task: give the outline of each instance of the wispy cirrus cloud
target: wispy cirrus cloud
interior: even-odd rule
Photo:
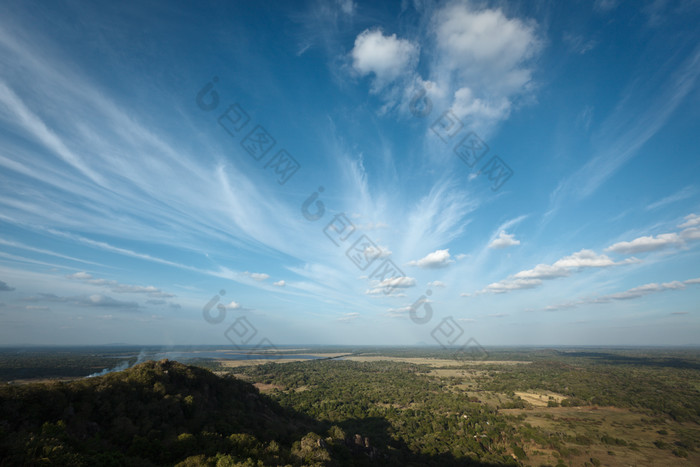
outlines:
[[[337,318],[337,321],[344,322],[349,322],[357,320],[360,316],[360,313],[356,312],[351,312],[343,315]]]
[[[551,218],[566,202],[577,202],[590,196],[629,161],[635,157],[640,149],[662,128],[685,98],[695,87],[700,75],[700,47],[697,47],[681,64],[675,63],[673,57],[664,66],[659,68],[653,78],[644,82],[636,81],[627,89],[619,104],[603,123],[599,132],[595,136],[598,148],[592,157],[579,169],[562,180],[550,195],[550,208],[545,215],[545,219]]]
[[[118,281],[94,277],[90,274],[86,272],[78,272],[65,276],[69,279],[78,280],[90,285],[106,287],[115,293],[147,294],[149,297],[160,298],[171,298],[176,295],[165,292],[155,286],[143,286],[119,283]]]
[[[663,198],[650,204],[645,207],[646,210],[653,210],[674,203],[690,198],[695,195],[698,191],[693,186],[687,186],[673,194]]]

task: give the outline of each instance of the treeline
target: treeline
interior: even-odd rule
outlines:
[[[489,462],[501,465],[518,465],[512,454],[519,441],[517,430],[507,417],[471,399],[465,394],[452,392],[440,381],[427,375],[429,367],[395,362],[310,361],[305,362],[278,364],[272,363],[243,369],[244,374],[253,381],[283,386],[285,390],[272,391],[271,396],[282,405],[312,416],[328,426],[337,425],[349,432],[358,431],[369,434],[371,440],[393,451],[419,453],[430,456],[449,455],[464,462]]]
[[[490,371],[489,378],[483,381],[483,388],[491,391],[502,392],[536,390],[546,390],[568,396],[561,404],[567,406],[588,405],[613,406],[627,408],[644,409],[655,415],[667,415],[677,421],[700,421],[700,371],[692,369],[682,369],[671,367],[623,364],[607,364],[603,362],[580,361],[574,364],[565,363],[560,361],[543,361],[525,365],[517,365],[507,371]]]

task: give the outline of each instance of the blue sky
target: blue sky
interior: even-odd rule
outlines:
[[[200,7],[186,2],[3,2],[0,16],[0,344],[300,344],[665,345],[700,344],[700,127],[700,32],[700,5],[692,2],[356,2],[345,0],[320,2],[212,2]]]

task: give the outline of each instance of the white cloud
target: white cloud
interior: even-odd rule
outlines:
[[[569,256],[563,258],[555,262],[553,266],[557,267],[570,268],[595,267],[606,267],[615,265],[615,263],[607,256],[603,254],[598,255],[593,250],[584,249]]]
[[[681,231],[680,236],[683,240],[700,240],[700,228],[688,228]]]
[[[241,307],[240,303],[239,303],[235,301],[231,301],[231,302],[226,305],[225,304],[226,309],[233,310],[240,309]]]
[[[93,294],[86,298],[78,300],[79,304],[87,306],[106,307],[114,308],[133,309],[138,308],[138,304],[134,302],[128,302],[112,299],[114,298],[101,294]]]
[[[341,11],[347,15],[352,15],[354,12],[356,6],[353,0],[337,0],[337,3],[341,10]]]
[[[677,227],[684,228],[698,226],[700,226],[700,215],[692,214],[690,214],[685,217],[686,222],[682,223]]]
[[[630,300],[665,291],[682,290],[688,285],[700,284],[700,278],[695,278],[682,281],[673,281],[665,283],[650,283],[639,286],[620,292],[605,295],[598,297],[593,297],[585,298],[580,300],[553,305],[550,305],[544,308],[545,311],[554,311],[564,309],[573,308],[581,305],[592,304],[603,304],[618,301]]]
[[[419,260],[410,261],[408,264],[412,266],[415,266],[423,268],[441,268],[446,267],[455,261],[451,259],[448,248],[443,250],[437,250],[434,252],[427,255],[423,258]]]
[[[533,279],[517,278],[515,279],[508,279],[493,283],[488,285],[482,292],[497,293],[505,293],[514,290],[527,289],[536,287],[542,284],[542,279]]]
[[[536,34],[534,23],[506,17],[500,9],[484,9],[476,11],[464,4],[451,4],[438,11],[432,21],[438,49],[439,76],[453,76],[461,83],[469,83],[469,87],[459,86],[456,92],[453,110],[460,118],[470,114],[475,114],[492,119],[507,118],[511,106],[510,98],[524,90],[531,79],[531,71],[527,65],[528,60],[535,56],[541,48],[541,43]]]
[[[278,281],[273,283],[274,286],[283,287],[287,284],[286,283],[284,280],[280,280]]]
[[[677,233],[668,233],[655,236],[645,236],[639,237],[629,242],[625,241],[616,243],[604,250],[623,254],[630,254],[653,251],[661,249],[671,245],[676,246],[680,244],[681,240]]]
[[[660,200],[650,204],[646,206],[645,210],[652,210],[673,203],[689,198],[695,195],[696,191],[694,187],[688,186],[675,193]],[[695,214],[691,214],[685,218],[688,219],[692,219]],[[681,225],[678,227],[686,227],[691,225]]]
[[[476,293],[506,293],[514,290],[534,288],[542,284],[543,280],[550,280],[571,275],[573,272],[587,268],[601,268],[633,263],[639,261],[635,258],[631,258],[617,263],[613,261],[607,256],[603,254],[598,254],[591,250],[584,249],[571,255],[561,258],[551,265],[545,264],[539,264],[531,269],[521,271],[503,280],[490,284],[486,288]]]
[[[520,279],[551,279],[570,275],[570,272],[564,267],[554,265],[538,264],[535,268],[521,271],[515,274],[514,277]]]
[[[359,318],[360,314],[357,312],[350,312],[352,313],[347,313],[336,319],[339,321],[347,322],[355,320]]]
[[[594,49],[597,45],[598,41],[594,39],[587,39],[586,37],[568,32],[563,34],[563,38],[564,42],[568,45],[569,50],[574,53],[582,55]]]
[[[245,274],[250,276],[253,279],[257,281],[263,281],[267,280],[270,276],[268,274],[264,273],[250,273],[246,270]]]
[[[692,213],[685,217],[685,222],[677,226],[683,229],[680,233],[676,232],[666,233],[653,236],[645,236],[639,237],[631,241],[624,241],[616,243],[605,249],[608,251],[623,254],[629,254],[654,251],[670,247],[674,247],[681,248],[686,246],[686,242],[700,240],[700,228],[695,226],[700,226],[700,217]]]
[[[92,279],[93,276],[91,274],[84,272],[76,272],[76,273],[66,276],[70,279],[85,280]]]
[[[514,234],[508,234],[504,231],[500,231],[498,237],[489,244],[489,248],[496,249],[503,249],[512,246],[519,245],[520,241],[514,238]]]
[[[627,300],[641,297],[652,293],[656,293],[667,290],[676,290],[685,288],[685,284],[674,280],[673,282],[660,284],[656,283],[650,283],[627,290],[623,292],[606,295],[592,300],[591,303],[605,303],[614,300]]]
[[[446,284],[444,282],[435,280],[437,281],[428,282],[428,287],[445,288],[446,286]]]
[[[373,287],[364,292],[369,295],[372,295],[389,292],[395,289],[406,288],[412,287],[416,285],[416,281],[414,277],[402,276],[401,277],[389,278],[380,282],[376,281],[373,281]]]
[[[373,230],[386,229],[389,227],[387,223],[381,222],[369,222],[365,224],[360,224],[356,225],[357,229],[361,230],[365,230],[369,231]]]
[[[473,91],[467,87],[462,87],[455,92],[454,99],[451,109],[459,118],[471,117],[483,120],[499,121],[506,118],[510,115],[511,103],[507,98],[503,97],[495,99],[482,99],[475,96]]]
[[[404,39],[398,39],[395,33],[386,37],[380,29],[366,30],[357,36],[352,52],[353,68],[363,76],[373,73],[375,75],[374,90],[377,91],[396,79],[401,75],[412,71],[418,59],[419,48],[416,44]]]
[[[147,294],[152,297],[158,297],[169,298],[174,297],[174,295],[163,291],[153,286],[141,286],[122,284],[114,284],[111,290],[116,293],[143,293]]]
[[[91,285],[109,287],[113,293],[127,293],[146,294],[151,297],[164,298],[173,298],[175,295],[166,292],[154,286],[143,286],[120,283],[114,280],[109,280],[101,278],[95,278],[91,274],[84,272],[78,272],[65,277],[74,280],[78,280]]]
[[[600,13],[606,13],[614,9],[618,6],[619,0],[596,0],[593,6],[594,10]]]
[[[391,308],[387,310],[387,315],[392,318],[405,318],[407,314],[411,311],[411,305],[407,305],[407,306],[396,308]],[[423,301],[423,303],[427,302],[428,301]]]
[[[406,288],[415,286],[416,282],[415,278],[410,277],[406,276],[400,276],[402,277],[391,278],[383,280],[379,283],[379,287],[393,287]]]
[[[372,258],[376,259],[377,258],[385,258],[391,255],[392,253],[387,247],[381,246],[373,247],[375,246],[368,246],[364,251],[364,255],[368,260]]]

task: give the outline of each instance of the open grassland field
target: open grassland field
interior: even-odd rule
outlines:
[[[217,375],[245,383],[281,410],[302,418],[295,425],[300,431],[286,434],[313,452],[306,457],[296,456],[292,440],[281,465],[359,465],[381,461],[389,465],[524,465],[533,466],[638,465],[700,465],[700,352],[690,350],[576,349],[489,349],[488,358],[474,361],[453,358],[449,352],[439,349],[302,349],[290,350],[285,359],[196,359],[192,363],[214,371]],[[81,356],[75,353],[60,366],[61,371],[40,370],[59,360],[35,354],[28,355],[36,378],[70,375],[74,378],[97,371],[100,358],[116,363],[112,355],[93,353]],[[0,374],[18,374],[22,357],[10,358],[5,354]],[[217,450],[205,452],[205,459],[189,465],[208,465],[205,460],[217,454]],[[322,359],[292,358],[311,354]],[[353,446],[347,455],[341,446]]]

